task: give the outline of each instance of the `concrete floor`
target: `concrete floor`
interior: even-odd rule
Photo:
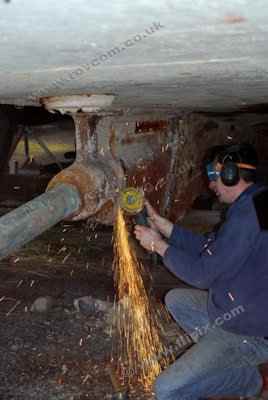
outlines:
[[[0,332],[0,400],[27,400],[31,399],[46,400],[78,400],[93,399],[98,400],[111,399],[113,389],[108,371],[108,367],[111,351],[110,323],[102,313],[86,315],[76,312],[73,305],[74,299],[89,295],[99,299],[113,301],[114,291],[112,264],[113,254],[111,241],[112,235],[111,229],[99,227],[92,229],[84,223],[71,223],[63,222],[38,238],[16,253],[0,262],[0,314],[2,321]],[[180,285],[179,281],[173,277],[159,265],[152,268],[156,299],[160,302],[164,293],[172,287]],[[55,304],[47,313],[30,312],[31,306],[40,297],[51,296]],[[152,399],[152,395],[144,393],[139,387],[129,398],[134,399]],[[151,265],[147,257],[144,262]]]

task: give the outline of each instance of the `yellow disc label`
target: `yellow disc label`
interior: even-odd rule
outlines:
[[[142,210],[144,206],[144,198],[143,194],[139,189],[131,187],[128,188],[124,189],[123,189],[120,194],[120,204],[121,208],[130,213],[136,214]]]

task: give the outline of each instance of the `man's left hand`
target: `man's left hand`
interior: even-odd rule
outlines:
[[[137,239],[140,243],[142,247],[143,247],[147,250],[152,252],[156,252],[162,256],[163,256],[168,246],[168,244],[164,241],[159,233],[152,229],[144,226],[138,225],[136,225],[134,231],[135,235]]]

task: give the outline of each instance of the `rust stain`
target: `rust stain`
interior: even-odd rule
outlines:
[[[50,181],[48,186],[48,190],[62,183],[74,186],[79,192],[82,205],[76,214],[71,216],[71,220],[76,220],[85,219],[89,217],[94,217],[98,212],[98,222],[112,224],[112,204],[114,204],[116,200],[118,188],[122,185],[120,173],[122,174],[120,165],[111,160],[98,160],[94,159],[85,164],[76,162],[69,167],[63,170]]]
[[[89,179],[89,175],[85,173],[84,168],[80,165],[75,163],[69,167],[63,170],[55,176],[52,179],[47,186],[47,190],[49,190],[56,186],[60,184],[66,184],[74,186],[78,190],[80,194],[80,198],[82,203],[81,208],[78,212],[78,215],[85,206],[84,195],[86,192],[92,188],[92,183]]]
[[[166,120],[153,120],[151,121],[137,121],[136,123],[135,130],[135,134],[146,133],[150,132],[165,131],[168,129],[168,121]]]
[[[105,200],[101,196],[100,192],[99,181],[96,172],[96,170],[92,172],[90,170],[90,165],[88,168],[83,165],[78,163],[74,163],[73,165],[57,174],[49,183],[48,190],[61,183],[66,184],[73,185],[79,192],[82,205],[76,214],[70,218],[80,219],[81,216],[86,217],[91,215],[98,211],[102,201]]]
[[[163,141],[166,136],[168,132],[167,130],[162,130],[164,131],[159,131],[144,133],[139,133],[138,135],[134,135],[130,133],[126,135],[126,137],[121,140],[121,144],[124,145],[128,145],[130,144],[144,142],[146,139],[146,143],[149,144],[151,140],[151,142],[155,143],[156,140],[161,140]]]
[[[173,222],[176,222],[182,218],[185,214],[191,207],[193,203],[196,198],[206,187],[205,179],[197,175],[184,189],[182,193],[177,189],[173,195],[173,199],[169,217]]]
[[[97,115],[89,115],[86,113],[80,112],[82,113],[77,113],[73,114],[73,117],[75,125],[76,143],[76,159],[79,161],[87,160],[88,155],[96,156],[98,148],[97,135],[96,131],[97,125],[100,119]]]
[[[153,161],[143,161],[137,164],[136,168],[131,168],[133,169],[127,171],[127,185],[142,188],[145,194],[145,196],[152,204],[156,209],[160,210],[164,196],[166,185],[166,181],[168,173],[170,160],[170,156],[169,152],[159,154]]]
[[[114,127],[111,127],[110,131],[109,140],[109,146],[110,152],[114,159],[115,157],[116,159],[116,131]]]
[[[246,22],[246,18],[240,15],[230,14],[229,14],[224,17],[224,22],[228,24],[234,24]]]
[[[106,202],[94,216],[94,221],[104,224],[108,224],[106,225],[112,224],[115,218],[115,211],[114,202],[111,200],[110,200]]]

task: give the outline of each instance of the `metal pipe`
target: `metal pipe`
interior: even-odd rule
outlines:
[[[0,218],[0,259],[5,257],[53,226],[63,219],[68,217],[77,212],[81,205],[81,201],[79,192],[73,185],[61,184],[50,190]]]

